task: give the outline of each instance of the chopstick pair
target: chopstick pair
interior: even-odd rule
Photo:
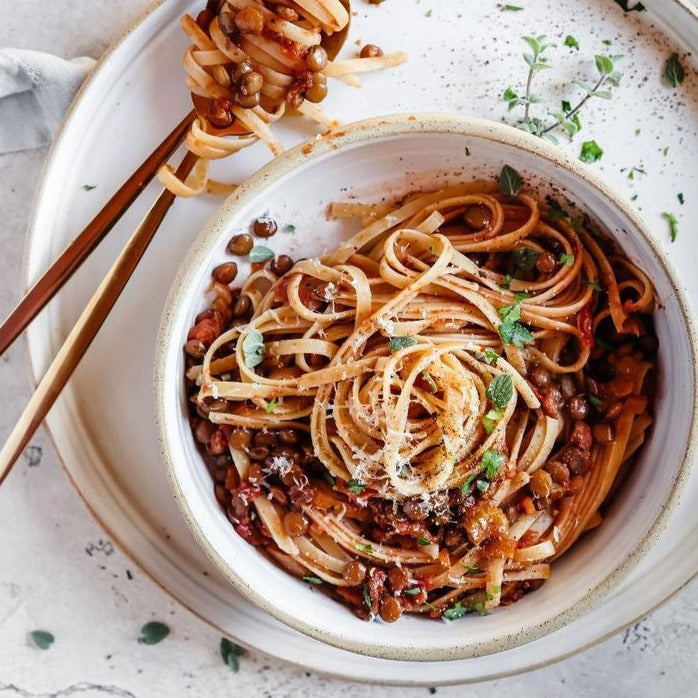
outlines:
[[[36,388],[34,393],[0,452],[0,485],[4,480],[12,466],[23,451],[67,382],[116,302],[176,197],[168,189],[163,189],[102,281]],[[85,228],[46,271],[25,295],[0,327],[0,354],[1,356],[86,259],[150,182],[161,165],[165,163],[183,141],[195,117],[193,110],[173,130],[118,190]],[[197,162],[197,156],[187,152],[175,173],[183,181]]]

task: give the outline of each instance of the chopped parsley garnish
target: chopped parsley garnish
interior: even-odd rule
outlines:
[[[586,282],[586,285],[593,290],[598,292],[603,291],[603,287],[601,285],[598,281],[599,280],[590,280]]]
[[[420,593],[421,589],[419,587],[415,587],[413,588],[407,589],[402,592],[403,593],[409,595],[416,595]]]
[[[138,641],[140,644],[153,645],[157,644],[167,637],[170,632],[170,628],[163,623],[156,621],[152,621],[143,625],[141,629],[141,635]]]
[[[461,490],[460,490],[462,494],[467,494],[473,482],[477,476],[477,473],[472,473],[474,474],[469,475],[466,479],[461,486]]]
[[[678,232],[678,221],[672,213],[668,212],[663,212],[662,215],[667,221],[669,225],[670,231],[670,239],[672,243],[676,240]]]
[[[561,254],[559,259],[560,263],[566,266],[574,266],[575,258],[573,254],[568,254],[564,253]]]
[[[483,418],[483,426],[487,435],[491,434],[494,430],[498,421],[501,419],[503,412],[495,409],[491,409]]]
[[[352,479],[347,482],[347,488],[351,493],[356,494],[361,494],[366,487],[367,486],[355,479]]]
[[[501,283],[501,288],[505,290],[509,290],[511,282],[514,278],[510,275],[508,273],[505,277],[505,281],[502,285]]]
[[[534,340],[534,335],[523,325],[519,321],[510,322],[508,321],[501,324],[498,329],[501,338],[504,343],[513,345],[519,348],[523,348],[524,344]]]
[[[466,564],[464,565],[466,572],[467,575],[476,574],[480,572],[482,570],[476,566]]]
[[[534,268],[538,260],[540,253],[532,248],[530,247],[524,246],[515,248],[512,253],[514,261],[517,267],[524,271],[529,271]]]
[[[318,577],[314,576],[304,576],[302,579],[308,583],[314,585],[319,585],[323,584],[323,580]]]
[[[432,17],[433,11],[432,9],[429,9],[425,14],[426,17]]]
[[[603,151],[599,145],[598,145],[594,139],[589,141],[586,141],[582,144],[579,159],[586,163],[592,163],[597,161],[603,156]]]
[[[96,188],[96,185],[92,185],[86,184],[82,186],[83,190],[88,191],[90,191]]]
[[[266,412],[270,414],[274,413],[275,410],[279,403],[278,397],[274,397],[267,405],[265,409]]]
[[[389,349],[391,353],[395,353],[400,350],[415,345],[418,341],[413,337],[406,336],[404,337],[391,337],[389,341]]]
[[[420,537],[416,539],[416,542],[420,545],[427,545],[431,544],[431,542],[428,538]]]
[[[495,377],[486,388],[486,398],[491,401],[498,410],[504,409],[511,399],[513,395],[513,379],[507,374],[502,374]]]
[[[512,197],[516,196],[521,189],[522,185],[521,177],[517,171],[508,165],[504,165],[498,179],[499,188],[505,196]]]
[[[497,360],[500,358],[498,354],[491,349],[487,348],[484,353],[479,351],[474,352],[476,358],[481,361],[485,361],[488,365],[492,365],[496,364]]]
[[[496,475],[498,470],[504,463],[506,459],[504,454],[491,450],[487,450],[483,455],[481,462],[481,467],[484,469],[487,476],[491,481]]]
[[[490,587],[492,591],[493,592],[496,594],[501,592],[501,585],[493,585]]]
[[[322,478],[331,486],[335,486],[335,479],[329,472],[325,470],[322,474]]]
[[[267,261],[275,257],[275,253],[269,248],[263,245],[255,245],[251,250],[249,254],[249,258],[250,262],[255,263],[259,263]]]
[[[588,398],[587,398],[591,405],[598,409],[602,406],[602,402],[597,396],[590,394],[589,393]]]
[[[356,544],[356,549],[362,552],[367,554],[371,554],[373,553],[373,549],[371,545],[369,544]]]
[[[369,610],[373,609],[372,608],[372,603],[370,595],[370,591],[367,584],[363,584],[362,592],[364,603]]]
[[[679,86],[683,83],[685,75],[684,69],[680,62],[677,54],[673,53],[666,61],[664,65],[663,76],[666,81],[671,87],[675,88]]]
[[[506,4],[503,8],[503,11],[522,11],[524,8],[522,6],[518,6],[510,4]]]
[[[567,35],[565,39],[564,44],[569,47],[579,50],[580,47],[578,42],[575,37],[571,35]],[[565,110],[570,112],[571,106],[570,109]]]
[[[682,193],[678,193],[677,195],[677,199],[682,206],[685,202],[684,194]]]
[[[489,481],[480,479],[476,481],[476,486],[479,491],[484,493],[488,489],[489,485]]]
[[[468,608],[460,602],[458,602],[453,606],[447,609],[443,613],[443,617],[448,620],[456,620],[461,618],[468,613],[470,609]]]
[[[292,224],[286,224],[288,225],[284,226],[283,231],[284,233],[293,234],[296,232],[296,226]]]
[[[246,336],[243,342],[243,352],[245,364],[248,368],[252,368],[258,365],[264,360],[265,354],[265,349],[263,335],[257,330],[251,330]]]
[[[534,336],[524,325],[519,322],[521,314],[520,307],[520,300],[516,300],[514,304],[500,308],[498,312],[503,317],[504,321],[499,326],[498,331],[504,344],[510,344],[522,349],[524,344],[533,340]]]

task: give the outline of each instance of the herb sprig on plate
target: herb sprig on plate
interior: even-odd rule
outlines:
[[[613,96],[609,86],[618,86],[622,75],[617,69],[616,64],[623,57],[618,55],[595,55],[595,64],[597,72],[596,81],[592,83],[580,80],[572,81],[584,93],[574,106],[569,100],[563,100],[560,109],[551,108],[545,104],[544,98],[533,92],[533,81],[536,73],[552,67],[547,52],[556,45],[548,41],[546,35],[522,37],[532,51],[524,53],[523,58],[528,70],[524,95],[519,95],[512,87],[508,87],[502,97],[508,104],[509,111],[523,106],[523,113],[515,125],[528,132],[556,143],[558,139],[554,132],[558,130],[564,131],[571,140],[582,127],[578,114],[591,98],[609,99]],[[542,105],[546,110],[546,116],[533,115],[531,106]],[[567,37],[573,39],[565,44],[571,46],[578,44],[573,37]]]

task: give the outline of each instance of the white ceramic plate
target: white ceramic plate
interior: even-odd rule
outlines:
[[[698,570],[698,554],[694,546],[698,517],[694,507],[683,506],[675,516],[659,547],[608,603],[563,630],[513,651],[474,660],[416,665],[369,659],[320,644],[291,631],[242,600],[213,569],[192,538],[171,497],[158,455],[150,386],[156,331],[166,292],[193,237],[213,211],[217,202],[206,197],[176,204],[131,283],[47,421],[67,473],[110,536],[157,582],[194,612],[242,642],[315,671],[331,673],[358,680],[429,684],[480,680],[539,666],[582,649],[646,613],[688,580]],[[577,0],[557,1],[554,16],[545,3],[530,3],[522,13],[500,13],[492,3],[477,3],[462,17],[460,0],[439,0],[428,19],[425,4],[387,2],[377,7],[360,2],[352,36],[380,43],[386,49],[410,48],[413,62],[398,71],[365,77],[363,94],[337,84],[325,106],[347,120],[413,109],[460,111],[498,119],[506,113],[498,97],[510,81],[523,79],[519,34],[543,31],[561,40],[572,30],[587,55],[608,50],[626,54],[626,80],[617,99],[597,103],[584,120],[585,138],[596,138],[606,151],[597,168],[624,193],[639,193],[637,205],[664,244],[668,237],[659,213],[670,209],[680,216],[680,238],[669,251],[694,294],[698,295],[698,248],[689,234],[698,222],[696,171],[698,104],[695,76],[690,72],[681,91],[671,92],[658,82],[663,60],[677,45],[678,35],[667,36],[650,25],[661,15],[698,49],[698,24],[683,2],[646,1],[651,13],[623,15],[610,0],[592,0],[581,11]],[[177,67],[185,45],[177,26],[179,14],[194,3],[172,0],[157,6],[107,57],[84,89],[52,153],[39,194],[27,250],[26,282],[37,276],[189,107]],[[156,194],[153,185],[29,331],[32,371],[40,376],[122,244]],[[219,165],[221,177],[242,178],[268,159],[262,147]],[[570,70],[593,71],[593,60],[584,62],[568,48],[557,49],[559,69],[546,72],[553,81],[567,79]],[[278,129],[287,146],[315,132],[297,119],[290,119]],[[624,167],[639,166],[648,173],[629,180]],[[692,479],[685,500],[698,497],[698,480]],[[687,204],[680,209],[675,195],[685,191]],[[645,573],[662,568],[648,587]],[[612,39],[613,49],[605,48],[602,39]],[[578,153],[580,139],[569,148]],[[84,183],[98,186],[87,193]]]
[[[416,661],[469,658],[516,647],[562,627],[596,606],[632,569],[657,540],[690,474],[698,427],[696,349],[698,345],[686,296],[673,270],[627,206],[608,195],[591,170],[540,139],[491,121],[446,115],[413,114],[408,116],[382,117],[342,127],[340,131],[284,153],[241,186],[219,210],[195,242],[176,277],[166,306],[155,359],[156,409],[162,452],[180,508],[209,556],[238,589],[260,607],[300,631],[339,647],[376,657]],[[253,219],[267,213],[283,228],[291,221],[295,234],[278,233],[266,243],[278,254],[313,257],[336,248],[359,226],[324,219],[329,202],[352,200],[379,202],[382,198],[481,178],[493,180],[504,162],[521,172],[527,190],[568,200],[613,235],[628,256],[653,280],[658,308],[653,317],[660,348],[657,370],[660,377],[653,430],[620,494],[606,512],[604,523],[554,564],[552,576],[541,589],[508,608],[455,623],[440,624],[411,615],[393,624],[365,623],[331,599],[279,569],[235,533],[214,495],[211,479],[191,432],[184,380],[184,342],[197,314],[207,307],[211,269],[228,258],[225,247],[232,236],[248,229]],[[242,280],[250,273],[249,263],[238,259]],[[677,360],[670,349],[682,345],[688,350]]]

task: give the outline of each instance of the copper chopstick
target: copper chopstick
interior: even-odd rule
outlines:
[[[53,360],[0,452],[0,485],[56,400],[108,315],[138,264],[175,198],[169,190],[164,188],[108,272]],[[199,158],[188,151],[176,172],[177,177],[184,180]]]
[[[166,161],[183,141],[195,117],[193,109],[157,147],[110,199],[84,229],[66,248],[23,297],[15,308],[0,326],[0,354],[1,356],[90,254],[121,217],[152,179],[161,165]]]

